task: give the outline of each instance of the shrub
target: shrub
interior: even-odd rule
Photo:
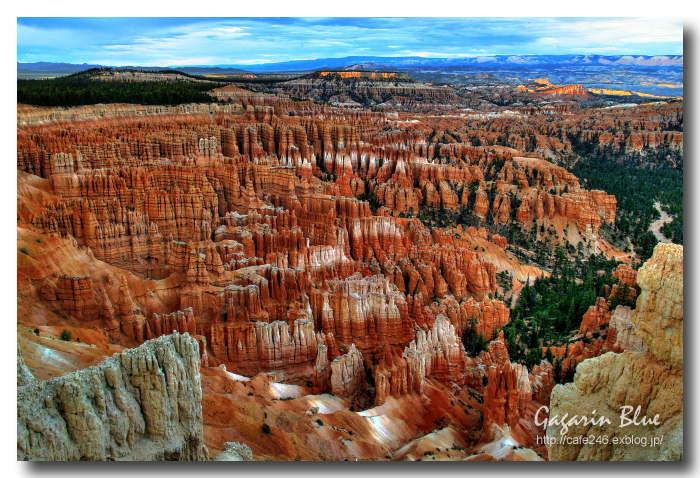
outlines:
[[[263,424],[262,427],[262,431],[266,434],[271,434],[271,429],[269,425],[267,424]]]
[[[65,341],[70,341],[72,337],[72,332],[69,331],[65,329],[64,328],[61,334],[61,339]]]
[[[323,426],[324,424],[324,423],[321,419],[317,419],[316,422],[317,422],[319,426]]]
[[[35,335],[39,336],[40,335],[40,331],[37,327],[37,329],[34,329],[34,331]]]
[[[29,255],[28,250],[26,246],[25,246],[21,248],[20,247],[20,252],[21,252],[26,255]]]
[[[351,406],[349,410],[352,412],[355,412],[355,407],[353,406]]]

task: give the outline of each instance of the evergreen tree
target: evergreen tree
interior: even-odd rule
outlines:
[[[554,362],[554,357],[550,347],[548,347],[546,352],[545,355],[545,359],[551,364],[555,363]]]
[[[478,337],[477,340],[477,350],[475,351],[475,355],[477,355],[483,351],[487,350],[488,349],[488,345],[485,339],[483,332],[481,332]]]
[[[561,383],[562,381],[562,361],[558,359],[556,359],[554,365],[553,374],[553,378],[556,384],[557,383]]]

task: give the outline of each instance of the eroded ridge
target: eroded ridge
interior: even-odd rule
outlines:
[[[17,460],[208,460],[208,452],[204,442],[202,414],[202,391],[199,371],[200,363],[198,342],[187,334],[175,333],[146,342],[136,349],[129,349],[106,360],[99,365],[41,382],[23,380],[20,384],[18,361]]]

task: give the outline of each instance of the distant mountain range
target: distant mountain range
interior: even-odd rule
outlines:
[[[497,55],[463,58],[388,57],[361,56],[293,61],[278,63],[246,66],[245,69],[255,72],[286,71],[305,71],[326,68],[342,68],[354,65],[361,65],[366,64],[373,67],[407,68],[426,67],[525,67],[529,66],[538,67],[558,67],[571,65],[584,66],[600,66],[669,67],[683,67],[683,56],[630,56],[570,55]]]
[[[325,68],[339,68],[354,67],[408,69],[425,67],[448,68],[469,67],[473,68],[484,67],[518,68],[529,67],[536,67],[540,68],[574,66],[595,67],[683,68],[683,55],[659,55],[655,56],[627,55],[613,56],[591,55],[495,55],[463,58],[388,57],[364,56],[302,60],[255,65],[237,66],[226,65],[170,67],[148,66],[121,66],[120,69],[177,70],[192,74],[207,74],[253,72],[310,71]],[[77,64],[44,62],[32,63],[23,63],[17,62],[17,77],[31,77],[51,74],[59,76],[103,66],[94,64]]]

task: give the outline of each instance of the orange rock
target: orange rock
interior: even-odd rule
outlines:
[[[590,306],[588,311],[584,314],[580,329],[581,335],[591,331],[600,330],[605,325],[609,324],[611,315],[611,311],[609,311],[609,303],[603,298],[599,297],[596,301],[595,305]]]

